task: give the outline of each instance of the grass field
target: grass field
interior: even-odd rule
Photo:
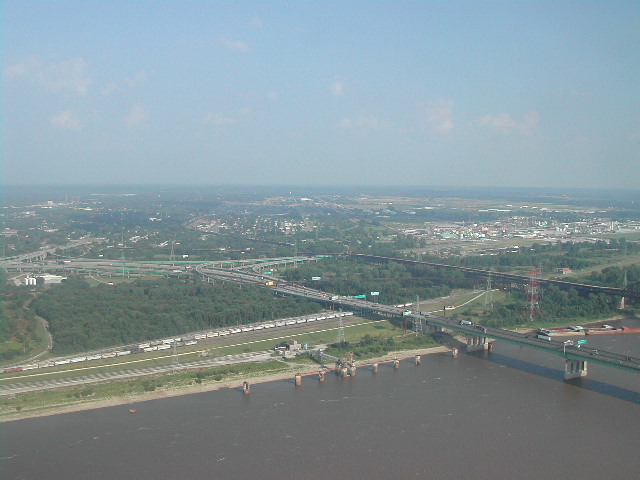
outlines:
[[[232,366],[223,366],[203,369],[198,372],[183,372],[139,379],[126,380],[60,389],[54,389],[30,393],[9,397],[0,398],[0,416],[18,412],[32,412],[47,408],[64,406],[130,396],[133,397],[160,389],[167,391],[186,387],[197,384],[219,382],[246,375],[265,374],[272,374],[292,368],[287,363],[279,360],[274,360],[269,362],[240,364]]]

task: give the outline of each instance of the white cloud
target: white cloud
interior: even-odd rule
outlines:
[[[10,80],[21,79],[25,79],[36,85],[43,87],[52,92],[70,92],[82,95],[86,94],[91,81],[88,71],[88,64],[81,58],[66,60],[60,62],[47,64],[36,57],[29,57],[23,61],[9,66],[4,69],[4,77]]]
[[[227,114],[219,113],[207,113],[201,122],[206,125],[223,126],[234,125],[238,123],[239,117],[248,116],[251,112],[251,108],[242,108]]]
[[[99,92],[104,96],[108,96],[118,91],[127,89],[131,89],[143,84],[147,81],[150,76],[149,72],[143,71],[139,71],[134,75],[130,77],[125,78],[122,82],[118,83],[114,82],[107,85]]]
[[[377,130],[387,128],[389,125],[389,123],[379,119],[372,115],[359,114],[354,118],[350,118],[346,117],[339,121],[334,127],[341,128],[357,128],[370,129]]]
[[[50,123],[53,127],[66,130],[73,130],[78,131],[83,128],[83,124],[74,113],[70,110],[66,110],[56,115],[53,115],[50,120]]]
[[[516,120],[509,114],[505,112],[500,114],[494,115],[490,114],[485,116],[480,119],[480,123],[505,135],[514,134],[531,135],[536,129],[539,122],[539,114],[535,110],[523,116],[521,121]]]
[[[233,117],[224,115],[220,113],[208,113],[203,119],[203,123],[206,125],[222,126],[229,125],[233,125],[237,123],[237,119]]]
[[[11,80],[16,79],[32,76],[42,67],[41,63],[39,59],[35,57],[28,57],[22,62],[7,66],[4,70],[4,77]]]
[[[242,53],[249,53],[250,49],[249,45],[245,42],[238,40],[234,40],[223,37],[219,38],[220,43],[224,46],[229,50],[233,52]]]
[[[331,93],[336,97],[340,97],[344,95],[345,91],[345,85],[341,82],[335,82],[331,85],[330,90],[331,88]]]
[[[125,83],[126,85],[131,88],[144,84],[150,76],[148,72],[144,71],[139,71],[134,76],[126,78]]]
[[[453,108],[454,102],[451,100],[446,100],[442,99],[437,101],[429,103],[425,108],[426,118],[427,122],[432,130],[437,133],[448,134],[454,129],[453,114]]]
[[[133,105],[130,112],[124,119],[125,124],[129,127],[133,128],[138,127],[149,127],[150,115],[147,109],[140,105]]]

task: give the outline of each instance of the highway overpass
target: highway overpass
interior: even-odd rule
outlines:
[[[587,361],[625,370],[640,374],[640,358],[585,347],[579,348],[575,345],[566,345],[564,341],[542,339],[531,333],[520,333],[504,329],[464,324],[455,318],[415,312],[408,313],[405,308],[371,302],[366,300],[334,295],[315,289],[280,281],[276,278],[256,273],[216,268],[202,264],[196,270],[203,275],[220,280],[244,284],[260,285],[273,290],[278,294],[294,296],[320,302],[328,306],[345,308],[358,311],[408,318],[413,322],[421,322],[426,328],[450,330],[467,335],[468,350],[488,349],[489,339],[498,339],[524,346],[539,349],[564,358],[565,362],[565,378],[569,379],[586,375]],[[274,285],[265,285],[273,280]]]

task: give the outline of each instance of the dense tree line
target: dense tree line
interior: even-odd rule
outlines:
[[[540,315],[534,319],[563,325],[609,317],[616,314],[620,299],[609,295],[601,294],[593,294],[581,295],[577,289],[560,289],[554,286],[546,286],[539,296]],[[531,322],[527,305],[528,301],[525,289],[513,291],[509,294],[506,301],[498,304],[493,309],[486,309],[481,315],[480,321],[483,325],[498,327],[510,327],[516,325],[524,325]],[[465,316],[464,311],[460,315]]]
[[[616,287],[622,287],[623,285],[625,274],[626,274],[628,286],[640,282],[640,265],[629,265],[631,266],[621,267],[614,266],[605,268],[598,272],[591,272],[586,278],[586,282],[597,285]]]
[[[326,260],[315,263],[309,263],[285,270],[282,274],[283,278],[289,281],[299,282],[322,290],[340,295],[351,296],[366,294],[368,299],[387,304],[414,302],[418,295],[422,300],[449,295],[453,288],[474,288],[473,279],[466,278],[463,272],[446,269],[439,269],[425,265],[408,265],[392,262],[380,264],[373,264],[359,259],[346,258]],[[370,296],[370,292],[381,292],[377,298]],[[312,277],[321,277],[320,281],[311,281]]]
[[[627,242],[624,238],[618,239],[613,239],[609,242],[602,241],[590,242],[558,242],[551,244],[536,244],[496,255],[476,256],[472,255],[449,258],[445,261],[437,257],[423,257],[423,261],[429,261],[482,269],[493,269],[499,271],[506,271],[528,267],[539,267],[543,273],[555,272],[557,269],[566,267],[577,270],[597,265],[605,258],[610,258],[613,254],[622,256],[626,253],[634,253],[640,251],[640,244],[636,242]]]
[[[33,310],[23,310],[24,302],[28,300],[30,295],[28,291],[23,288],[14,286],[7,282],[5,271],[0,271],[0,360],[7,360],[29,352],[38,339],[36,326],[37,322]]]
[[[257,288],[180,281],[173,279],[162,279],[151,281],[137,280],[130,284],[92,287],[80,277],[72,277],[59,285],[54,285],[38,297],[31,305],[37,313],[48,321],[54,340],[54,353],[67,353],[136,342],[209,328],[215,328],[312,313],[321,310],[318,304],[300,299],[277,297],[269,290]]]

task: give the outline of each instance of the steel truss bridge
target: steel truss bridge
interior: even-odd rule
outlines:
[[[492,280],[504,284],[514,283],[525,284],[531,281],[531,276],[511,274],[460,266],[389,257],[361,254],[337,254],[340,255],[347,255],[353,258],[361,258],[365,260],[381,263],[395,262],[408,265],[420,265],[457,270],[469,275],[477,277],[491,277]],[[608,287],[577,283],[554,279],[535,278],[536,282],[541,285],[553,285],[559,288],[564,289],[574,288],[584,293],[598,293],[640,300],[640,286],[637,282],[624,288]]]

